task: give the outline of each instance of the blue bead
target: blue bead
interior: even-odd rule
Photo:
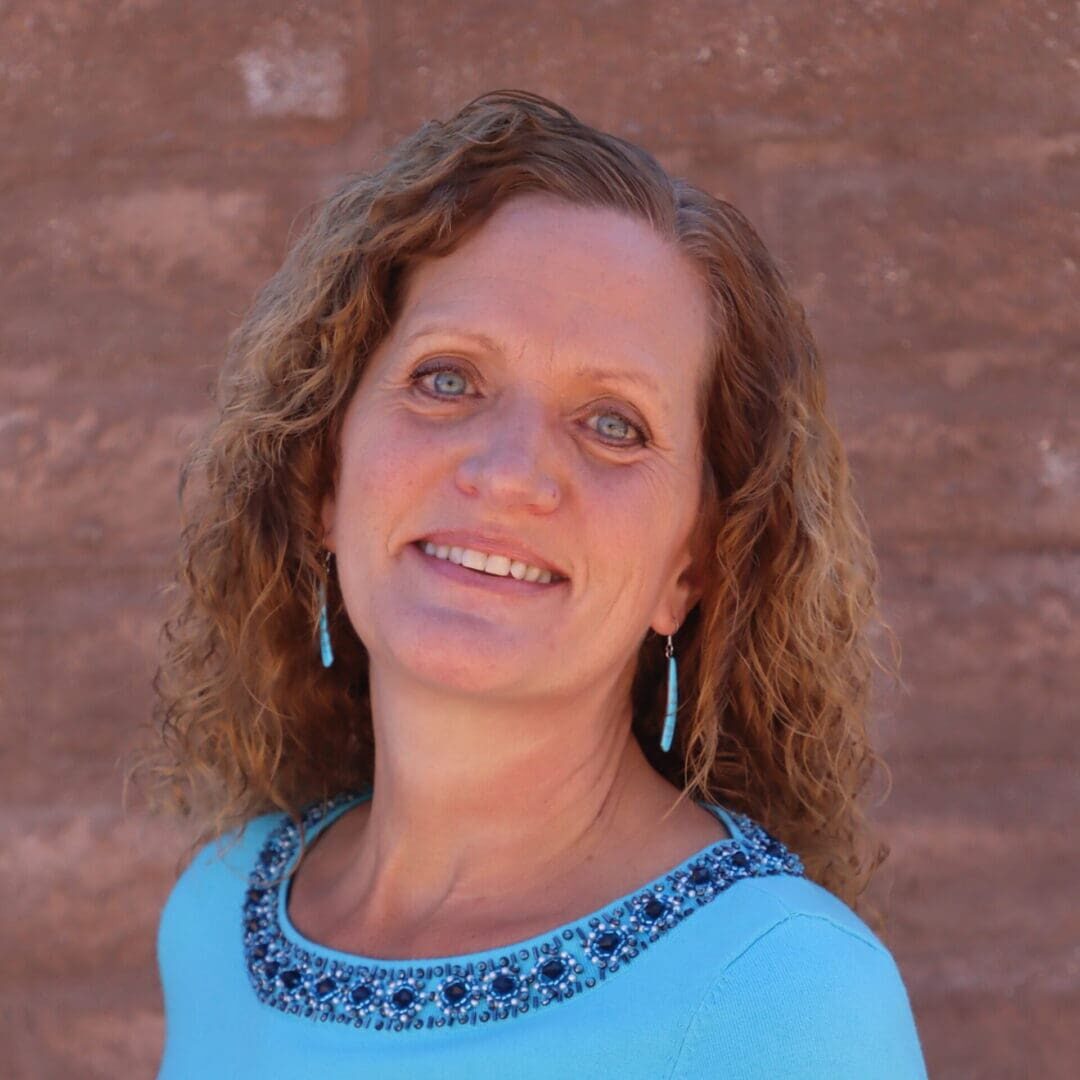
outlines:
[[[594,946],[599,952],[609,954],[615,951],[619,943],[619,937],[615,932],[608,931],[599,935],[594,942]]]
[[[666,908],[664,904],[655,898],[648,901],[644,906],[644,912],[650,921],[656,921],[665,912]]]

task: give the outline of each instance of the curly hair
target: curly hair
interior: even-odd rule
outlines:
[[[643,220],[687,254],[703,275],[711,300],[711,367],[699,401],[703,510],[696,535],[702,596],[680,629],[680,680],[684,701],[674,754],[656,752],[665,664],[659,635],[646,635],[640,648],[632,693],[633,730],[653,767],[689,796],[715,801],[754,817],[802,857],[809,877],[854,907],[890,848],[874,834],[863,805],[866,787],[884,762],[871,745],[867,725],[872,669],[892,671],[871,646],[873,628],[883,629],[898,664],[897,640],[877,612],[877,568],[839,437],[826,416],[823,372],[804,313],[756,232],[737,208],[664,171],[647,151],[583,123],[563,107],[524,91],[482,94],[446,122],[429,122],[397,146],[372,174],[352,177],[322,203],[233,336],[219,386],[219,413],[183,467],[180,486],[183,524],[171,613],[163,629],[153,741],[134,771],[148,770],[151,801],[193,818],[204,841],[273,808],[296,815],[303,804],[371,783],[375,765],[366,653],[319,558],[322,545],[321,504],[333,481],[342,416],[368,359],[393,323],[412,260],[448,254],[515,193],[543,192],[583,207],[612,208]],[[320,586],[325,584],[338,664],[323,670],[315,645]],[[880,913],[863,902],[862,914],[881,930]]]

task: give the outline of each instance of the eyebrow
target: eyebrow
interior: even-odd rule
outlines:
[[[585,365],[579,365],[574,370],[574,375],[583,379],[588,378],[598,381],[614,383],[620,382],[633,384],[649,391],[659,397],[664,397],[655,379],[644,371]],[[504,345],[492,337],[480,331],[460,330],[452,327],[435,325],[424,327],[410,335],[404,342],[405,347],[411,346],[420,340],[429,337],[454,337],[472,341],[486,351],[506,355],[507,351]]]

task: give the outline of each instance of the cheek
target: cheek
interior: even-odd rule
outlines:
[[[598,482],[590,483],[581,493],[581,534],[594,562],[598,563],[602,573],[613,578],[630,591],[648,590],[649,584],[664,575],[676,540],[674,532],[686,522],[686,512],[669,480],[657,471],[628,469],[620,472],[610,472]]]
[[[443,482],[447,467],[446,447],[437,445],[427,433],[419,432],[407,417],[379,412],[352,415],[343,432],[336,504],[337,510],[336,532],[343,538],[352,535],[352,546],[382,546],[400,539],[402,533],[411,533],[423,520],[423,513],[431,501],[433,487]]]

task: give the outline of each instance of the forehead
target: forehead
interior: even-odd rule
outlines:
[[[701,373],[708,347],[708,300],[704,285],[690,259],[643,221],[611,209],[578,207],[544,195],[528,194],[511,199],[447,257],[421,259],[410,273],[393,337],[400,341],[440,327],[484,333],[517,355],[531,349],[548,358],[562,355],[609,368],[613,365],[635,369],[665,387],[674,377],[695,380]]]

